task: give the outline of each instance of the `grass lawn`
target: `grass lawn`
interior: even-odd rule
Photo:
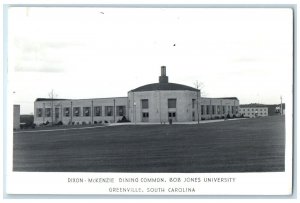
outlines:
[[[183,172],[267,172],[284,171],[285,149],[285,130],[284,117],[280,116],[269,117],[239,120],[228,120],[223,122],[189,125],[140,125],[116,126],[88,129],[79,129],[44,132],[22,132],[14,133],[13,158],[13,171],[67,172]]]

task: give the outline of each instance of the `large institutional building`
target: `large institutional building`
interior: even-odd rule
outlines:
[[[34,120],[35,124],[40,125],[46,123],[61,123],[65,125],[90,124],[103,123],[114,123],[125,118],[135,123],[145,122],[158,123],[165,123],[171,120],[174,122],[182,122],[202,120],[230,117],[236,117],[239,113],[239,101],[236,97],[220,98],[207,98],[201,97],[200,90],[184,85],[173,83],[169,83],[166,73],[166,66],[161,66],[161,75],[158,83],[149,84],[133,89],[128,92],[128,97],[99,98],[89,99],[60,99],[38,98],[34,104],[35,111],[34,116]]]

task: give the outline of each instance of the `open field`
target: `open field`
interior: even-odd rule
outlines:
[[[73,129],[56,131],[36,132],[22,132],[14,133],[13,166],[13,171],[68,172],[261,172],[284,171],[285,150],[284,117],[280,116],[238,120],[230,120],[222,122],[191,125],[142,125],[136,126],[132,125],[104,127],[83,129]]]

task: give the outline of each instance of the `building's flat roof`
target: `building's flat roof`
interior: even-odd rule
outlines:
[[[240,108],[254,108],[265,107],[269,107],[278,106],[281,104],[264,104],[252,103],[250,104],[240,104]],[[285,108],[285,103],[282,104],[283,108]]]
[[[226,97],[216,98],[202,97],[200,98],[207,99],[217,99],[230,100],[238,100],[238,98],[236,97]]]
[[[34,101],[66,101],[70,100],[68,101],[81,100],[90,100],[105,99],[111,99],[124,98],[128,98],[126,97],[108,97],[106,98],[93,98],[77,99],[63,99],[53,98],[55,99],[47,98],[38,98]]]

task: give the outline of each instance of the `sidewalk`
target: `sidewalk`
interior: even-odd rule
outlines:
[[[130,122],[126,123],[111,123],[106,126],[115,126],[132,125],[169,125],[169,123],[167,122],[163,123],[153,122],[139,122],[135,123]],[[227,121],[238,120],[245,119],[247,118],[237,118],[233,119],[227,119],[209,120],[203,120],[199,122],[199,124],[210,123],[220,122]],[[193,124],[198,124],[198,121],[191,121],[187,122],[173,122],[172,125],[181,124],[179,125],[186,124],[190,125]]]

